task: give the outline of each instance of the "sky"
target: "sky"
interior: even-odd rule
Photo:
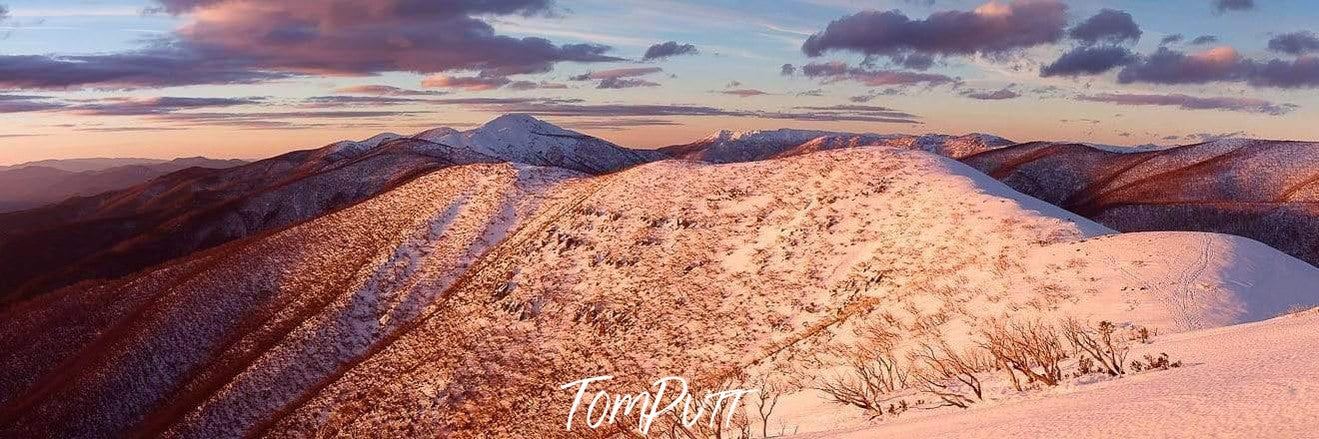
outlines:
[[[520,112],[631,147],[649,148],[690,142],[718,130],[802,128],[881,133],[990,133],[1016,140],[1069,140],[1119,145],[1180,144],[1233,136],[1319,141],[1319,11],[1310,0],[1007,0],[1003,1],[899,0],[0,0],[0,165],[52,158],[203,156],[252,159],[387,132],[407,134],[442,126],[466,130],[504,113]]]

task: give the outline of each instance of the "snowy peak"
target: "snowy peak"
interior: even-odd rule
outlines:
[[[540,166],[551,166],[594,174],[610,172],[662,158],[661,154],[651,151],[631,150],[591,136],[564,129],[526,114],[507,114],[494,119],[474,129],[462,132],[446,128],[438,128],[418,134],[417,138],[468,151],[503,161]]]
[[[520,133],[534,133],[558,135],[574,135],[581,136],[582,134],[564,129],[526,114],[515,113],[504,115],[490,121],[475,130],[477,131],[496,132],[513,134]]]

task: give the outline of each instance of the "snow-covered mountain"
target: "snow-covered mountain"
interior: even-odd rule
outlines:
[[[509,114],[497,118],[477,128],[461,132],[445,128],[429,130],[414,136],[440,144],[463,148],[503,161],[541,166],[551,166],[594,174],[610,172],[664,158],[656,151],[627,149],[595,137],[564,129],[524,114]]]
[[[917,136],[901,134],[862,134],[807,130],[781,129],[765,131],[720,131],[692,143],[667,147],[659,149],[670,157],[716,163],[731,163],[755,161],[832,149],[871,146],[885,146],[926,151],[954,158],[958,158],[1009,145],[1013,142],[999,137],[985,134],[973,134],[958,136],[931,134]]]
[[[776,419],[828,419],[829,425],[805,424],[799,433],[865,423],[875,414],[828,403],[815,388],[869,350],[866,334],[889,334],[904,345],[939,339],[956,348],[975,346],[973,335],[999,318],[1071,316],[1150,328],[1161,336],[1271,318],[1293,306],[1319,304],[1319,270],[1250,239],[1206,233],[1119,233],[1014,190],[956,161],[909,149],[876,147],[839,149],[725,166],[671,159],[594,177],[563,169],[504,163],[442,166],[370,198],[292,227],[235,242],[114,281],[81,284],[0,310],[0,406],[0,432],[7,436],[319,436],[579,437],[585,427],[563,430],[572,395],[558,386],[590,376],[615,375],[602,389],[635,393],[664,375],[687,376],[696,391],[776,380],[791,383]],[[920,407],[944,414],[927,396]],[[417,151],[436,144],[413,138]]]

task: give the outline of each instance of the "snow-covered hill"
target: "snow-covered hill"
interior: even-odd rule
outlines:
[[[0,370],[0,433],[11,435],[313,436],[579,437],[583,429],[562,430],[572,396],[558,386],[585,377],[614,374],[610,390],[637,392],[659,376],[684,375],[699,389],[746,385],[770,372],[808,387],[864,352],[863,336],[878,329],[909,342],[937,339],[965,347],[992,318],[1065,315],[1148,327],[1163,335],[1269,318],[1295,305],[1319,304],[1319,270],[1248,239],[1201,233],[1120,234],[1008,187],[962,164],[921,151],[878,147],[848,148],[733,165],[665,160],[594,178],[560,169],[508,164],[447,166],[354,206],[281,231],[228,244],[115,282],[77,285],[0,312]],[[791,397],[812,402],[778,413],[784,419],[827,408],[831,416],[864,423],[869,414],[825,403],[813,390],[798,388]]]

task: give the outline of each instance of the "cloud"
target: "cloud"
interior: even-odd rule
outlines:
[[[65,104],[58,102],[49,100],[49,98],[44,96],[24,95],[12,95],[0,94],[0,114],[9,113],[18,113],[44,111],[57,110],[65,107]]]
[[[73,114],[95,116],[127,116],[160,115],[172,113],[183,110],[264,104],[267,98],[261,97],[223,98],[174,97],[115,97],[98,99],[57,101],[45,96],[17,95],[0,95],[0,113],[8,113],[42,111],[58,111]]]
[[[1161,45],[1151,55],[1136,57],[1117,47],[1082,47],[1066,53],[1058,61],[1041,69],[1041,76],[1073,76],[1102,73],[1121,65],[1117,78],[1119,83],[1147,83],[1173,85],[1221,82],[1242,82],[1254,87],[1303,88],[1319,87],[1319,56],[1302,55],[1293,60],[1256,60],[1244,58],[1235,48],[1224,46],[1190,54]]]
[[[1162,38],[1159,45],[1163,46],[1176,43],[1183,41],[1185,37],[1181,34],[1171,34]]]
[[[895,64],[904,68],[923,71],[932,67],[935,61],[933,57],[923,54],[911,53],[913,54],[901,55],[891,57],[891,61]]]
[[[580,81],[610,79],[643,76],[660,72],[664,69],[657,67],[642,67],[640,68],[622,68],[583,73],[569,78],[574,81]]]
[[[684,125],[678,122],[667,119],[653,118],[639,118],[632,117],[628,118],[603,119],[581,120],[572,120],[558,123],[563,127],[578,130],[622,130],[630,127],[651,126],[673,126]]]
[[[790,76],[796,73],[797,68],[792,64],[784,63],[780,68],[780,74],[783,76]]]
[[[798,107],[788,111],[761,111],[727,110],[708,106],[632,104],[585,104],[560,100],[516,99],[485,98],[479,101],[468,99],[443,99],[435,102],[469,106],[478,106],[487,111],[498,113],[522,113],[551,117],[611,118],[632,117],[648,117],[653,118],[686,116],[695,117],[726,117],[829,122],[846,121],[885,123],[920,124],[919,117],[884,107],[856,106],[812,107]]]
[[[880,90],[870,90],[867,94],[863,95],[849,97],[849,101],[856,103],[865,103],[881,96],[895,96],[903,94],[901,90],[897,88],[891,87]]]
[[[334,90],[335,93],[348,94],[365,94],[381,96],[408,96],[431,95],[443,95],[448,93],[443,91],[429,90],[415,90],[383,85],[359,85],[355,86],[342,87]]]
[[[333,96],[317,96],[304,99],[304,105],[308,107],[335,107],[347,105],[365,105],[378,106],[411,104],[428,102],[430,100],[423,98],[414,98],[404,97],[375,95],[371,96],[350,96],[337,95]]]
[[[725,90],[718,92],[723,94],[732,95],[745,98],[750,97],[770,94],[761,90],[751,89],[733,89],[731,90]]]
[[[659,86],[660,84],[647,80],[638,77],[660,72],[663,68],[655,67],[643,67],[639,68],[623,68],[584,73],[568,78],[573,81],[580,81],[599,80],[596,89],[616,89]]]
[[[145,126],[117,126],[113,127],[81,127],[73,128],[74,131],[87,132],[99,132],[103,133],[124,132],[157,131],[173,131],[186,130],[189,128],[181,127]]]
[[[1138,61],[1138,57],[1126,48],[1118,46],[1082,46],[1065,53],[1052,63],[1041,68],[1040,77],[1092,75],[1107,72],[1117,67],[1134,63]]]
[[[160,87],[205,84],[245,84],[289,77],[291,74],[252,70],[244,60],[210,55],[201,50],[179,46],[159,46],[143,50],[113,54],[66,56],[42,55],[0,55],[0,88],[57,90],[90,86],[115,89]]]
[[[620,78],[613,77],[609,78],[606,78],[600,81],[596,88],[599,89],[618,89],[642,87],[650,87],[659,86],[660,84],[640,78]]]
[[[169,122],[183,126],[225,126],[243,129],[301,129],[330,126],[341,127],[346,126],[342,120],[351,119],[364,119],[387,118],[395,119],[413,116],[419,113],[429,113],[425,111],[304,111],[244,112],[180,112],[159,114],[152,117],[165,122]],[[314,122],[319,119],[333,119],[338,121],[332,123],[324,122]],[[396,119],[391,123],[399,123]]]
[[[538,82],[528,81],[523,80],[521,81],[515,81],[508,84],[506,88],[513,90],[551,89],[566,89],[569,87],[565,84],[542,81]]]
[[[393,71],[433,73],[454,70],[480,71],[485,76],[548,72],[554,63],[568,61],[585,62],[616,61],[620,59],[605,55],[608,46],[589,44],[556,45],[545,39],[533,37],[519,38],[497,35],[489,24],[474,16],[520,14],[525,16],[550,12],[550,0],[434,1],[402,0],[340,0],[329,2],[298,0],[161,0],[166,12],[189,15],[193,20],[177,33],[186,40],[252,60],[259,67],[271,70],[326,74],[369,74]]]
[[[1127,66],[1118,74],[1119,83],[1141,82],[1163,84],[1200,84],[1214,82],[1243,82],[1258,87],[1296,88],[1319,87],[1319,57],[1299,57],[1293,61],[1279,60],[1257,61],[1244,58],[1232,47],[1220,47],[1197,53],[1188,54],[1162,47],[1138,63]]]
[[[1297,108],[1291,104],[1277,104],[1261,99],[1234,97],[1198,97],[1181,94],[1128,94],[1106,93],[1104,94],[1078,96],[1077,99],[1085,101],[1111,103],[1121,105],[1135,105],[1174,106],[1188,110],[1216,110],[1267,114],[1276,116],[1285,114]]]
[[[972,99],[983,100],[1006,100],[1018,98],[1022,95],[1009,87],[992,91],[982,90],[969,90],[962,93],[965,96]]]
[[[1059,41],[1064,33],[1067,6],[1058,0],[1015,0],[1009,3],[989,2],[971,11],[948,11],[935,13],[923,20],[914,20],[898,11],[864,11],[835,20],[822,31],[812,35],[803,43],[802,50],[807,56],[818,57],[830,51],[852,51],[867,55],[898,56],[913,53],[945,56],[979,54],[1000,54]]]
[[[206,97],[119,97],[57,101],[47,97],[20,95],[0,95],[0,113],[35,111],[59,112],[84,116],[122,116],[145,117],[159,123],[151,124],[150,130],[175,130],[193,126],[224,126],[242,129],[292,129],[331,126],[326,122],[316,123],[315,119],[398,118],[414,115],[418,111],[265,111],[223,112],[198,110],[264,105],[270,103],[267,97],[214,98]],[[365,96],[324,96],[304,100],[308,107],[364,104],[379,105],[383,102],[365,102],[362,100],[402,100],[420,102],[424,99]],[[79,129],[85,131],[114,132],[119,131],[140,131],[143,127],[108,127]],[[336,127],[348,126],[342,123],[335,123]],[[86,123],[77,126],[87,128]]]
[[[1210,35],[1203,35],[1197,37],[1190,42],[1190,44],[1195,45],[1202,45],[1218,43],[1219,39],[1217,36]]]
[[[575,104],[585,102],[583,99],[575,98],[547,98],[525,97],[494,98],[480,97],[466,97],[464,98],[444,98],[431,100],[434,104],[447,105],[495,106],[542,104]],[[518,111],[504,111],[511,113],[515,113]]]
[[[35,100],[46,99],[50,99],[50,97],[37,95],[22,95],[4,94],[0,94],[0,102],[9,101]]]
[[[145,98],[131,97],[103,99],[95,102],[68,106],[65,111],[81,115],[116,116],[158,115],[176,112],[182,110],[261,104],[266,100],[260,97],[234,98],[161,97],[149,97]]]
[[[70,56],[16,55],[0,56],[0,87],[54,89],[90,87],[137,88],[206,84],[251,83],[308,74],[369,75],[387,72],[436,73],[454,71],[472,71],[484,78],[546,72],[559,62],[598,62],[623,60],[606,54],[610,47],[596,44],[556,44],[539,37],[518,38],[495,34],[493,27],[478,17],[514,14],[529,15],[549,13],[551,0],[511,0],[430,2],[415,0],[339,0],[335,1],[279,0],[160,0],[158,10],[183,16],[185,24],[172,34],[138,50],[109,54]]]
[[[924,83],[930,85],[938,85],[959,82],[955,79],[941,74],[871,69],[862,67],[853,67],[846,63],[839,61],[832,61],[821,63],[810,63],[801,67],[801,73],[810,78],[817,78],[826,83],[845,81],[854,81],[870,86],[911,85]]]
[[[2,22],[9,18],[9,11],[6,5],[0,5],[0,22]]]
[[[1223,13],[1229,11],[1236,11],[1251,10],[1256,7],[1254,0],[1213,0],[1213,7],[1216,13]]]
[[[1268,44],[1268,48],[1273,51],[1297,56],[1319,51],[1319,36],[1309,31],[1299,31],[1297,32],[1287,33],[1276,36],[1269,40]]]
[[[675,41],[668,41],[649,46],[643,56],[644,61],[663,59],[674,56],[685,55],[694,55],[700,52],[693,44],[680,44]]]
[[[1067,34],[1072,38],[1087,44],[1105,43],[1116,44],[1126,41],[1137,42],[1143,33],[1129,13],[1122,11],[1110,9],[1102,9],[1100,12],[1070,29]]]
[[[509,78],[501,76],[479,76],[459,77],[443,75],[433,75],[422,80],[421,85],[428,88],[451,88],[460,89],[468,91],[485,91],[499,88],[512,82]]]
[[[1248,81],[1250,85],[1261,87],[1298,88],[1319,87],[1319,57],[1313,56],[1305,56],[1290,62],[1283,60],[1271,60],[1261,64],[1257,64]]]
[[[845,105],[821,106],[803,106],[795,107],[795,109],[808,110],[815,112],[831,112],[836,113],[843,112],[860,115],[862,114],[877,117],[901,119],[915,119],[919,117],[912,114],[900,111],[892,108],[880,106],[843,104]]]
[[[1137,63],[1124,68],[1119,75],[1119,83],[1145,82],[1171,84],[1204,83],[1218,81],[1229,81],[1245,79],[1248,74],[1246,64],[1237,51],[1229,47],[1221,47],[1190,55],[1161,46],[1156,52]]]

